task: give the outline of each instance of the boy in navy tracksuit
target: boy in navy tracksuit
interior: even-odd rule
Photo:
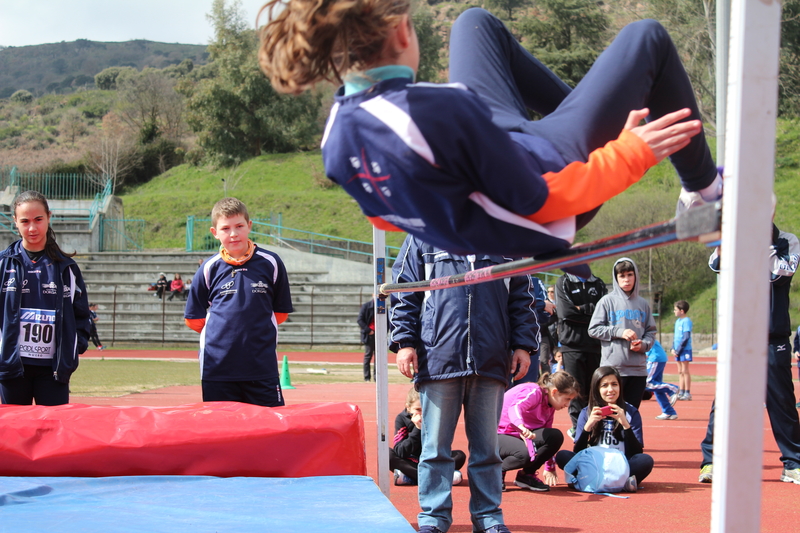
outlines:
[[[188,326],[201,334],[200,347],[201,378],[204,401],[236,401],[272,407],[285,405],[279,380],[276,349],[278,337],[277,326],[284,321],[293,310],[287,273],[278,255],[256,246],[248,237],[252,224],[245,205],[235,198],[225,198],[214,204],[211,233],[221,242],[219,253],[205,261],[195,275],[186,304],[185,317]]]

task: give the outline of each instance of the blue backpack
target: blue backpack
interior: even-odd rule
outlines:
[[[630,471],[627,459],[623,453],[616,449],[593,446],[586,448],[577,453],[564,467],[564,471],[567,476],[567,482],[572,484],[576,490],[593,493],[613,493],[622,491],[627,480],[630,476]]]

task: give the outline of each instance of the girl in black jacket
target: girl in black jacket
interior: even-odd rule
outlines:
[[[654,465],[652,457],[643,452],[642,419],[636,408],[624,401],[621,385],[621,379],[615,367],[605,366],[597,369],[592,377],[588,406],[582,410],[579,416],[573,451],[561,450],[556,456],[556,462],[562,469],[576,453],[590,446],[597,446],[617,449],[624,453],[630,466],[631,479],[625,489],[635,491],[642,480],[651,472]]]
[[[87,349],[91,322],[85,286],[78,265],[56,244],[55,235],[49,224],[51,214],[46,198],[36,191],[26,191],[17,196],[12,205],[13,219],[21,238],[0,254],[0,282],[2,286],[0,312],[0,336],[0,399],[3,404],[31,405],[35,401],[37,405],[61,405],[69,402],[69,380],[78,365],[78,355]]]

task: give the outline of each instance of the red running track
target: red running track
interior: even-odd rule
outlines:
[[[700,458],[699,443],[703,438],[714,390],[714,382],[696,382],[691,389],[695,400],[676,404],[679,419],[674,421],[654,420],[659,411],[655,400],[642,402],[646,451],[655,458],[655,470],[644,482],[644,489],[627,500],[577,493],[562,484],[545,493],[535,493],[518,489],[507,481],[510,487],[503,497],[505,520],[512,532],[574,533],[579,532],[667,532],[706,533],[710,527],[711,486],[697,483]],[[778,482],[782,464],[765,414],[762,428],[764,441],[761,532],[794,531],[800,518],[800,485]],[[362,410],[366,427],[366,440],[369,474],[377,479],[375,383],[341,384],[296,385],[297,389],[284,391],[288,404],[327,401],[346,401],[356,403]],[[117,398],[71,398],[74,403],[110,405],[176,405],[201,401],[199,387],[169,387]],[[419,511],[415,486],[392,487],[389,499],[413,526]],[[454,533],[472,532],[468,511],[469,490],[466,481],[454,489],[454,523],[450,530]],[[194,358],[196,353],[189,351],[144,352],[136,350],[120,351],[110,349],[103,352],[92,351],[84,356],[159,358]],[[279,350],[279,356],[288,355],[290,361],[361,362],[361,353],[292,353]],[[408,385],[389,385],[391,420],[402,408]],[[715,375],[714,359],[704,358],[692,365],[693,375]],[[566,410],[556,413],[555,426],[564,431],[570,426]],[[453,447],[468,450],[461,424]],[[675,363],[668,363],[667,374],[677,374]]]

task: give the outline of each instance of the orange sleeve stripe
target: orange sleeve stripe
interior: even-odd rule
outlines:
[[[402,232],[405,231],[379,217],[366,217],[369,221],[375,228],[386,231]]]
[[[276,312],[274,313],[276,320],[277,324],[281,324],[287,320],[289,313],[282,313]]]
[[[657,160],[648,145],[639,137],[627,130],[623,130],[619,138],[592,152],[587,163],[573,162],[560,171],[548,173],[543,176],[548,185],[549,191],[548,197],[542,208],[535,213],[526,217],[535,222],[542,224],[587,212],[622,192],[640,179],[649,168],[657,164]]]
[[[185,318],[185,324],[191,329],[199,333],[201,333],[204,327],[205,323],[205,318],[195,319],[191,319]]]

